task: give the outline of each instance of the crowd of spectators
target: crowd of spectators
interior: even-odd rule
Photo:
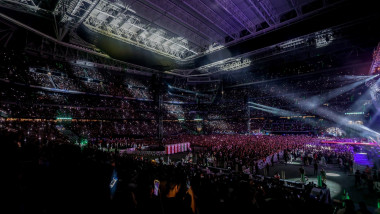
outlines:
[[[26,54],[9,51],[3,51],[1,80],[8,81],[2,88],[1,110],[6,112],[13,117],[40,118],[48,118],[52,119],[62,116],[78,119],[102,120],[157,120],[157,104],[153,100],[150,78],[97,68],[91,63],[79,63],[73,62],[51,61]],[[346,78],[328,75],[319,75],[314,73],[334,65],[334,56],[322,56],[315,59],[303,62],[286,63],[280,66],[269,68],[268,72],[258,71],[253,79],[249,78],[238,78],[245,72],[238,72],[234,81],[226,80],[226,83],[214,82],[199,84],[189,84],[185,81],[177,78],[164,81],[168,90],[163,92],[164,102],[162,115],[164,120],[163,131],[164,135],[175,135],[187,133],[247,133],[248,129],[246,118],[248,105],[245,98],[253,102],[302,114],[300,106],[294,107],[294,103],[301,103],[309,97],[315,95],[318,99],[323,100],[322,92],[354,82],[356,78]],[[317,133],[326,128],[324,121],[316,120],[301,120],[278,118],[274,118],[272,113],[250,108],[251,127],[252,131],[284,132],[288,131],[299,132],[312,132]],[[354,98],[344,93],[329,101],[328,108],[336,112],[349,111]],[[279,82],[262,83],[254,87],[228,87],[228,85],[240,84],[239,80],[249,81],[281,79],[293,73],[298,75],[306,73],[311,75],[302,79],[286,78]],[[205,123],[197,124],[191,122],[199,112],[203,112]],[[43,86],[52,90],[24,86],[16,86],[13,82],[36,86]],[[295,96],[287,96],[297,91],[308,93]],[[148,133],[153,133],[157,130],[155,124]],[[205,97],[211,97],[214,102],[207,104],[210,100]],[[79,93],[70,93],[66,90],[72,90]],[[354,93],[360,94],[360,88]],[[305,112],[311,116],[314,112]],[[185,121],[178,123],[177,119]]]
[[[115,96],[119,96],[137,98],[152,99],[151,93],[148,89],[149,80],[148,82],[143,78],[112,71],[75,63],[71,62],[53,62],[40,58],[18,53],[11,51],[5,51],[1,53],[4,57],[2,60],[2,69],[6,72],[3,72],[1,78],[30,85],[34,85],[65,90],[70,90],[83,92],[96,93]]]
[[[197,147],[202,147],[201,151],[197,160],[199,164],[223,168],[234,168],[237,164],[240,169],[257,169],[259,161],[263,160],[272,155],[281,153],[287,156],[287,160],[300,158],[304,161],[305,165],[310,165],[315,158],[324,163],[337,163],[341,160],[343,165],[349,164],[352,169],[353,159],[353,147],[344,145],[336,145],[320,144],[321,139],[315,137],[304,135],[277,135],[272,136],[268,135],[234,135],[204,135],[196,136],[186,135],[178,137],[167,138],[165,143],[176,142],[188,142]]]
[[[316,138],[309,136],[256,136],[234,135],[211,135],[205,136],[183,135],[178,138],[167,138],[165,143],[191,142],[194,149],[193,161],[196,165],[184,163],[168,162],[159,159],[155,161],[143,157],[126,155],[120,156],[117,151],[100,148],[136,148],[157,143],[152,139],[138,140],[122,138],[93,138],[84,146],[79,146],[63,141],[61,137],[54,139],[40,139],[18,133],[14,134],[2,133],[7,152],[11,154],[12,160],[6,170],[12,170],[10,182],[12,188],[9,192],[10,205],[21,213],[30,212],[64,213],[74,209],[80,212],[88,211],[99,212],[122,212],[126,210],[130,213],[193,213],[216,212],[220,213],[243,212],[279,212],[304,213],[305,209],[317,213],[323,212],[332,213],[333,205],[330,199],[311,197],[312,183],[303,187],[284,183],[275,178],[262,177],[255,169],[254,162],[267,156],[282,151],[286,154],[304,158],[311,154],[313,159],[330,159],[343,157],[352,158],[352,147],[348,146],[320,144]],[[210,170],[211,166],[232,169],[223,171]],[[244,173],[245,168],[251,168],[254,174]],[[158,191],[155,192],[155,180],[159,181]],[[19,198],[20,195],[27,196],[33,194],[33,197]],[[195,149],[200,146],[204,149]]]
[[[301,189],[288,186],[276,180],[259,176],[259,165],[269,157],[280,159],[280,153],[285,161],[301,158],[304,164],[308,165],[317,160],[323,163],[338,163],[342,168],[351,170],[353,158],[351,146],[320,144],[321,139],[311,135],[263,135],[256,132],[308,132],[323,129],[325,125],[318,121],[314,123],[305,120],[274,117],[270,113],[252,110],[248,116],[246,97],[254,97],[254,102],[279,108],[288,108],[292,102],[300,102],[308,96],[317,95],[324,91],[347,84],[348,80],[339,81],[325,77],[300,81],[291,79],[277,87],[270,84],[263,84],[261,88],[233,88],[220,90],[221,84],[189,85],[183,82],[171,82],[172,86],[180,89],[163,91],[164,102],[161,113],[153,96],[149,78],[113,72],[87,65],[63,62],[50,62],[23,54],[2,51],[1,65],[0,106],[1,113],[0,130],[14,159],[13,164],[21,169],[14,173],[13,183],[16,190],[10,196],[15,206],[22,212],[66,213],[78,205],[81,212],[100,211],[108,212],[112,211],[119,212],[127,210],[132,213],[198,213],[216,212],[221,213],[244,212],[280,212],[303,213],[306,208],[314,207],[316,212],[332,211],[331,203],[325,204],[309,197],[312,185]],[[192,163],[167,163],[160,159],[155,161],[139,156],[120,156],[117,150],[190,142],[193,152]],[[300,74],[316,72],[331,65],[324,65],[326,58],[315,65],[296,64],[285,67],[283,73]],[[297,99],[285,99],[287,94],[299,90],[305,90],[312,85],[319,85],[318,92],[312,92]],[[266,76],[265,71],[261,77],[246,78],[245,82],[284,78],[283,74]],[[161,115],[163,119],[163,141],[156,140]],[[343,94],[337,98],[350,104],[352,100]],[[156,196],[154,179],[160,181],[159,190]],[[211,171],[205,167],[224,169],[222,171]],[[25,199],[33,193],[37,194],[30,200]],[[117,188],[113,187],[116,172]],[[21,200],[16,195],[25,195]],[[248,123],[252,130],[248,134]],[[199,95],[191,93],[198,90]],[[59,206],[64,208],[56,211]],[[238,81],[233,84],[244,83]],[[216,100],[210,104],[204,104]]]

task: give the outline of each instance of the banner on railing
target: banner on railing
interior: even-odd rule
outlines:
[[[168,154],[173,154],[183,152],[189,151],[190,149],[190,143],[186,142],[188,143],[171,144],[167,145],[165,145],[165,153]]]

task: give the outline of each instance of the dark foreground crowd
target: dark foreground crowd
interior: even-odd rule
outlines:
[[[210,173],[197,165],[187,164],[167,164],[133,156],[121,156],[116,153],[102,151],[98,149],[91,148],[91,144],[85,147],[81,147],[63,142],[58,139],[49,142],[36,139],[27,139],[15,134],[6,134],[1,137],[3,145],[2,157],[7,157],[3,173],[6,177],[4,192],[6,196],[5,210],[9,210],[13,213],[280,213],[334,213],[335,204],[328,198],[311,196],[312,185],[298,186],[290,186],[275,178],[268,178],[229,171],[217,171]]]

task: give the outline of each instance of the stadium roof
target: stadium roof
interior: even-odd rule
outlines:
[[[355,17],[351,10],[347,10],[347,2],[351,2],[350,7],[353,1],[345,0],[0,0],[0,7],[25,12],[53,20],[54,36],[60,41],[67,41],[71,43],[80,43],[85,46],[93,45],[115,58],[157,69],[162,71],[182,68],[201,68],[211,63],[230,63],[230,57],[234,61],[239,60],[244,61],[239,55],[247,53],[262,47],[280,43],[292,38],[314,32],[340,24],[348,20],[347,14],[341,13],[343,10]],[[270,33],[290,28],[295,23],[300,31],[300,35],[293,35],[287,31],[282,33],[280,39]],[[260,37],[264,37],[273,41],[253,44],[248,42]],[[183,75],[189,71],[178,71],[177,73]],[[224,50],[233,50],[226,55]],[[301,30],[300,27],[311,28],[307,30]],[[336,8],[342,8],[338,14]],[[330,17],[335,13],[338,17]],[[314,20],[307,24],[307,20]],[[299,25],[303,23],[310,26]],[[225,65],[224,69],[228,69]]]
[[[284,23],[285,15],[289,16],[288,21],[293,21],[309,14],[307,10],[302,8],[313,0],[294,1],[256,0],[187,0],[180,1],[170,0],[121,0],[117,1],[97,0],[80,0],[70,1],[60,0],[54,11],[55,15],[62,15],[61,22],[68,24],[71,29],[75,29],[82,23],[93,31],[113,37],[128,43],[177,60],[186,60],[223,47],[239,39],[252,37],[265,28],[271,27],[275,28]],[[321,9],[329,5],[322,4],[315,7]]]

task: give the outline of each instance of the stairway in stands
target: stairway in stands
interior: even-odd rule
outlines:
[[[50,74],[48,75],[47,75],[50,81],[54,87],[54,88],[58,88],[57,87]]]
[[[363,171],[366,167],[367,165],[371,167],[373,167],[373,163],[369,160],[368,161],[367,153],[355,153],[354,158],[355,163],[357,167],[360,171]]]
[[[70,130],[60,125],[57,125],[56,127],[62,135],[66,137],[70,142],[75,143],[79,143],[80,138],[79,137],[79,136]]]

